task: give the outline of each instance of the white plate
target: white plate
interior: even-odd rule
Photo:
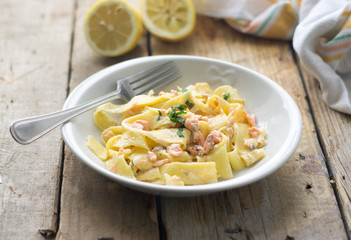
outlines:
[[[243,67],[230,63],[213,59],[193,56],[166,55],[138,58],[120,63],[107,68],[89,77],[74,89],[66,101],[63,108],[69,108],[115,90],[117,79],[142,69],[150,64],[170,59],[175,61],[184,76],[163,90],[176,89],[177,86],[183,87],[200,82],[208,82],[213,89],[221,85],[228,84],[238,89],[240,96],[246,100],[247,112],[256,114],[259,126],[267,128],[267,136],[266,157],[253,166],[234,173],[234,178],[211,184],[192,186],[166,186],[136,181],[120,176],[106,170],[104,163],[91,152],[86,145],[86,139],[88,135],[93,135],[96,139],[100,139],[100,132],[94,124],[93,119],[93,110],[88,111],[62,126],[62,134],[65,142],[76,156],[91,168],[117,182],[130,188],[154,194],[173,196],[189,196],[205,194],[231,189],[246,185],[262,179],[275,171],[285,163],[294,152],[300,140],[302,129],[302,121],[300,112],[296,104],[286,91],[273,81],[265,76]]]

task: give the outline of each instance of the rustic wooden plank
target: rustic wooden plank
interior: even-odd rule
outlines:
[[[117,184],[98,174],[86,166],[73,155],[68,148],[65,148],[65,154],[61,201],[60,225],[57,239],[158,239],[158,232],[157,213],[155,201],[155,197],[128,189]],[[86,1],[80,0],[78,3],[76,26],[74,33],[74,42],[72,62],[72,69],[70,89],[72,89],[90,75],[108,66],[125,60],[147,55],[147,51],[146,34],[135,49],[131,52],[121,57],[113,58],[100,57],[94,53],[88,46],[85,41],[83,31],[83,23],[86,12],[94,4],[94,0]]]
[[[278,83],[289,92],[298,105],[302,113],[304,130],[300,144],[297,150],[284,166],[275,173],[260,181],[245,187],[208,196],[192,198],[161,198],[162,217],[168,239],[294,239],[346,239],[345,230],[325,165],[324,156],[318,143],[299,73],[292,57],[289,43],[279,41],[265,40],[253,37],[245,36],[232,30],[223,22],[204,17],[198,16],[197,26],[194,33],[187,39],[177,44],[166,43],[152,38],[151,45],[153,54],[188,54],[204,56],[230,61],[250,68],[264,74]]]
[[[351,147],[351,116],[343,113],[337,112],[329,108],[323,101],[320,89],[319,83],[301,67],[303,76],[315,121],[320,141],[327,159],[327,164],[331,173],[332,179],[335,183],[336,191],[343,215],[349,236],[351,235],[351,198],[350,194],[351,190],[351,164],[350,160],[351,152],[350,145]]]
[[[73,6],[70,0],[56,1],[0,1],[1,12],[0,17],[0,115],[0,140],[1,144],[0,161],[0,239],[42,239],[42,235],[46,236],[56,232],[58,186],[61,160],[61,144],[60,134],[58,129],[28,146],[21,146],[12,139],[8,130],[10,123],[16,119],[50,112],[61,108],[66,96],[66,88],[68,76],[68,63],[69,59],[72,13]]]

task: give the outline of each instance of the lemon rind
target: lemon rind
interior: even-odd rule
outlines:
[[[142,34],[143,28],[141,17],[137,11],[127,2],[123,0],[99,0],[91,7],[86,15],[84,22],[84,34],[87,42],[91,49],[98,54],[104,56],[113,57],[122,55],[130,51],[135,48],[138,43],[140,39]],[[89,27],[87,23],[97,10],[100,7],[107,5],[113,3],[123,4],[131,17],[132,21],[133,31],[129,39],[132,39],[132,41],[126,41],[128,43],[119,48],[114,51],[106,50],[101,50],[89,36]]]
[[[187,0],[184,0],[184,2],[187,6],[189,10],[187,19],[189,20],[190,18],[190,24],[188,24],[186,28],[182,28],[181,30],[176,33],[172,33],[168,31],[163,30],[159,28],[147,17],[145,16],[147,15],[146,11],[147,9],[145,5],[147,0],[142,0],[140,4],[141,12],[141,16],[145,27],[150,33],[159,38],[167,41],[174,42],[182,40],[190,35],[194,30],[196,24],[196,20],[195,9],[191,1]]]

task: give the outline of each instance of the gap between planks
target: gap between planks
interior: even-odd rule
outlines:
[[[310,112],[313,124],[314,124],[316,131],[317,140],[321,148],[321,150],[324,156],[325,162],[329,177],[330,180],[334,180],[334,174],[332,169],[330,165],[330,162],[324,142],[322,141],[320,129],[315,118],[315,115],[313,107],[310,99],[309,92],[306,85],[304,76],[303,76],[302,72],[301,65],[291,43],[290,44],[290,48],[292,57],[297,67],[300,78],[304,89],[306,94],[306,101],[308,105]],[[351,238],[351,237],[349,233],[351,232],[346,222],[345,214],[343,210],[340,198],[340,196],[335,184],[331,184],[336,200],[337,204],[344,227],[348,240],[350,240]]]
[[[314,124],[316,129],[317,139],[321,147],[324,156],[330,180],[334,179],[334,174],[330,166],[329,158],[326,152],[325,146],[322,141],[320,135],[320,129],[316,123],[315,116],[310,99],[309,95],[301,69],[301,66],[298,61],[296,54],[293,49],[292,45],[290,44],[291,53],[296,65],[299,72],[303,87],[306,93],[306,100],[310,110],[312,120]],[[70,54],[68,68],[67,91],[67,97],[71,89],[69,87],[71,79],[72,63],[72,58],[74,38],[74,34],[76,22],[77,0],[75,0],[73,5],[72,27],[70,47]],[[58,196],[57,216],[57,220],[56,233],[58,232],[60,225],[61,198],[62,184],[63,179],[64,159],[64,142],[62,142],[61,165],[60,173],[59,177]],[[160,239],[163,240],[167,239],[167,233],[163,222],[162,215],[161,196],[156,196],[157,216],[158,220],[159,236]],[[350,235],[348,233],[351,231],[347,227],[345,216],[341,206],[340,197],[335,185],[332,184],[333,191],[335,196],[343,223],[348,239],[350,239]],[[150,33],[147,33],[147,45],[148,55],[152,56],[151,40]]]
[[[73,49],[75,32],[76,22],[76,15],[78,7],[78,3],[77,0],[74,0],[73,4],[72,18],[71,27],[70,47],[69,52],[68,72],[67,81],[66,94],[66,98],[67,98],[70,92],[70,87],[72,68],[72,63]],[[56,228],[54,233],[53,234],[55,238],[57,236],[56,235],[59,231],[60,226],[61,204],[61,198],[63,179],[64,165],[65,153],[64,148],[65,150],[65,144],[63,140],[62,139],[61,148],[60,171],[59,175],[57,195],[58,195],[57,211],[56,220]],[[42,234],[42,235],[47,238],[52,236],[46,236]]]
[[[74,40],[75,35],[76,19],[76,15],[78,7],[78,2],[75,0],[73,3],[73,11],[72,22],[71,27],[72,25],[70,48],[68,70],[67,87],[66,92],[67,94],[66,96],[67,98],[70,92],[70,87],[72,68],[72,60]],[[61,166],[59,177],[58,196],[57,215],[57,219],[56,232],[49,236],[42,234],[45,238],[50,238],[54,237],[59,232],[60,224],[61,202],[61,196],[63,179],[64,161],[65,157],[64,148],[65,144],[62,140]],[[161,240],[167,240],[167,235],[164,224],[163,225],[162,212],[161,201],[160,196],[156,195],[155,198],[156,204],[157,218],[158,222],[159,238]],[[146,36],[147,40],[147,48],[148,56],[152,56],[151,39],[150,33],[148,31]]]

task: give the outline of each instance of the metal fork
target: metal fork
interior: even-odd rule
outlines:
[[[167,61],[152,67],[150,67],[139,72],[124,78],[117,81],[117,90],[89,102],[79,105],[75,107],[43,115],[21,119],[13,122],[10,127],[10,131],[13,138],[20,144],[27,144],[31,143],[63,123],[91,109],[109,101],[117,99],[121,99],[125,101],[128,101],[136,95],[142,94],[152,90],[158,90],[181,77],[181,73],[173,61]]]

